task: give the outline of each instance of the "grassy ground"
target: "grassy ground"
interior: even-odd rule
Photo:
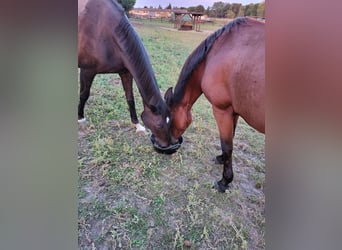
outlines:
[[[230,189],[223,194],[216,192],[212,187],[214,181],[220,179],[222,174],[222,166],[214,164],[213,158],[220,153],[219,136],[210,105],[203,96],[193,106],[193,122],[184,135],[184,143],[177,153],[170,155],[161,155],[156,153],[149,142],[148,135],[135,133],[135,129],[131,126],[128,109],[120,81],[117,75],[98,75],[93,84],[92,93],[85,110],[89,126],[84,130],[79,130],[79,206],[79,249],[265,249],[265,226],[264,207],[265,199],[263,191],[265,178],[264,155],[264,136],[256,132],[242,120],[239,121],[234,142],[233,163],[235,177]],[[181,32],[173,30],[171,24],[147,21],[141,22],[133,21],[134,25],[141,36],[150,57],[161,91],[175,85],[181,68],[187,56],[210,32]],[[138,114],[142,112],[141,98],[135,86],[135,92]]]

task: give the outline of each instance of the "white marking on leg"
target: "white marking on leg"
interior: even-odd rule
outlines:
[[[143,126],[138,123],[136,124],[135,125],[137,134],[139,132],[146,132],[146,130],[144,126]]]
[[[78,119],[78,123],[81,128],[84,129],[86,126],[87,122],[86,118],[81,118],[83,119]]]

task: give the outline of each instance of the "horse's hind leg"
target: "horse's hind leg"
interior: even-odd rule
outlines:
[[[239,116],[240,115],[235,114],[233,117],[234,126],[233,127],[233,137],[235,136],[235,132],[237,123]],[[223,161],[223,154],[216,156],[214,160],[215,162],[215,164],[221,164],[225,163]]]
[[[219,129],[221,145],[222,153],[222,162],[224,166],[223,169],[223,175],[220,181],[216,182],[214,187],[220,192],[224,192],[229,187],[229,183],[232,182],[233,178],[232,160],[233,144],[234,129],[237,119],[235,119],[233,111],[231,107],[225,110],[218,109],[214,107],[213,109],[215,118]]]
[[[83,69],[80,69],[80,87],[79,96],[78,115],[78,123],[83,127],[85,126],[86,120],[84,116],[84,110],[85,104],[87,101],[89,97],[90,93],[90,89],[94,78],[96,74],[92,71],[87,70]]]
[[[133,76],[128,72],[124,72],[126,73],[119,73],[122,83],[124,89],[127,102],[129,109],[131,120],[131,121],[134,125],[136,128],[136,132],[143,132],[146,130],[145,129],[141,124],[140,126],[139,121],[137,117],[133,92]]]

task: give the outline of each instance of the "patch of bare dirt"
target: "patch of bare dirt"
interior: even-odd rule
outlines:
[[[262,188],[257,185],[254,176],[258,174],[253,165],[253,158],[264,157],[250,152],[248,143],[242,140],[236,139],[234,145],[234,152],[233,165],[235,178],[226,194],[219,194],[211,188],[213,182],[221,178],[222,174],[222,166],[214,164],[213,157],[220,152],[220,145],[212,140],[208,145],[211,150],[211,157],[201,155],[199,142],[190,135],[186,136],[180,152],[171,156],[156,155],[151,148],[144,145],[149,138],[144,134],[137,138],[134,129],[115,122],[103,122],[103,126],[112,133],[109,137],[119,138],[128,137],[132,140],[132,147],[142,148],[151,157],[151,164],[146,160],[140,164],[135,162],[134,171],[129,173],[134,180],[130,187],[124,180],[120,185],[115,185],[106,173],[115,169],[112,162],[100,162],[93,154],[94,141],[90,139],[94,134],[95,128],[88,125],[84,130],[80,129],[78,135],[78,157],[81,165],[79,171],[80,180],[79,185],[79,249],[163,249],[180,248],[181,244],[186,245],[191,245],[190,249],[226,248],[236,246],[242,250],[247,243],[247,249],[264,249],[264,194]],[[124,161],[119,164],[118,171],[126,171],[130,166]],[[159,173],[150,176],[146,177],[147,171],[156,171]],[[209,232],[203,231],[206,227],[210,227]]]

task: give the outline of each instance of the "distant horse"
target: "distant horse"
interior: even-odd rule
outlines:
[[[133,28],[128,20],[122,7],[114,0],[78,0],[78,66],[80,69],[80,98],[78,108],[78,119],[80,123],[85,122],[84,113],[84,106],[89,97],[91,85],[96,74],[101,73],[117,73],[120,75],[128,104],[132,123],[136,125],[137,129],[145,129],[139,123],[136,113],[132,87],[133,77],[137,84],[138,88],[143,100],[144,110],[141,117],[145,125],[162,140],[168,142],[166,130],[168,130],[170,119],[170,112],[160,93],[148,55],[138,35]],[[163,146],[163,142],[159,143]]]
[[[222,154],[216,157],[216,161],[224,165],[222,180],[215,183],[215,188],[222,193],[228,188],[228,184],[233,180],[232,158],[233,144],[233,139],[239,115],[252,127],[261,133],[265,133],[265,30],[264,23],[250,18],[238,18],[218,30],[202,42],[187,59],[183,67],[173,94],[171,87],[165,94],[165,99],[172,112],[171,131],[171,143],[176,143],[181,136],[192,122],[191,109],[193,105],[199,97],[203,93],[211,104],[220,135]]]

